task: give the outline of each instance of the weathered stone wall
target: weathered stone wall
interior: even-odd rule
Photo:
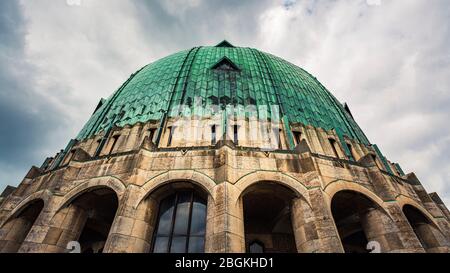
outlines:
[[[296,196],[291,206],[291,218],[296,247],[298,252],[344,252],[331,208],[333,196],[342,191],[353,191],[366,196],[378,208],[365,211],[360,217],[367,239],[379,241],[384,252],[424,252],[422,245],[402,211],[403,206],[407,204],[416,207],[430,220],[431,225],[418,230],[423,233],[434,232],[433,252],[450,252],[449,244],[450,234],[448,210],[436,195],[429,197],[414,174],[402,177],[386,171],[372,148],[347,139],[342,144],[334,132],[296,124],[295,130],[301,131],[303,144],[299,143],[296,150],[287,150],[287,141],[282,142],[283,150],[265,151],[253,148],[236,147],[231,141],[220,141],[214,146],[209,146],[207,134],[203,139],[202,146],[176,147],[182,144],[175,142],[169,147],[162,145],[158,148],[152,143],[157,136],[149,139],[149,131],[157,128],[155,123],[147,123],[113,130],[102,151],[96,156],[96,151],[104,133],[75,145],[59,167],[53,170],[35,169],[28,174],[16,191],[5,199],[0,207],[0,253],[12,250],[5,245],[10,241],[11,229],[18,225],[20,211],[34,200],[40,199],[46,204],[21,244],[18,252],[64,252],[69,241],[76,240],[86,219],[84,210],[71,203],[74,198],[94,189],[105,187],[112,189],[118,196],[119,206],[105,246],[104,252],[150,252],[153,232],[158,211],[158,200],[154,190],[176,183],[177,187],[188,187],[189,183],[203,190],[208,197],[205,252],[246,252],[246,247],[243,208],[243,198],[248,188],[259,183],[272,182],[289,189]],[[347,158],[342,145],[351,144],[354,161]],[[336,140],[337,157],[330,143],[329,138]],[[162,143],[166,143],[167,137],[163,132]],[[114,136],[118,136],[115,145],[111,142]]]

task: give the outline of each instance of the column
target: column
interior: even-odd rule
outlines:
[[[214,188],[214,201],[212,197],[208,198],[207,220],[205,248],[205,252],[210,253],[246,253],[243,212],[242,199],[240,196],[240,190],[228,182],[222,182]]]
[[[402,252],[409,253],[424,253],[425,251],[408,221],[400,206],[396,203],[385,203],[386,209],[389,213],[396,225],[398,229],[398,234],[403,244],[403,248]]]
[[[298,252],[303,253],[340,253],[344,252],[340,239],[331,214],[327,208],[322,192],[319,190],[313,190],[310,193],[312,207],[310,207],[306,200],[302,198],[294,198],[292,205],[292,220],[294,234]]]
[[[404,249],[404,245],[399,236],[399,230],[395,224],[383,210],[382,208],[369,208],[360,212],[360,221],[367,239],[369,242],[374,241],[379,243],[381,248],[382,253],[396,252],[400,252]]]
[[[150,252],[152,236],[157,214],[157,202],[151,196],[142,201],[138,208],[134,208],[133,205],[138,195],[137,187],[130,186],[122,198],[105,245],[104,253],[146,253]]]
[[[422,222],[420,223],[416,223],[413,228],[418,238],[421,242],[423,246],[428,253],[447,253],[450,251],[450,247],[448,241],[438,229],[429,223]]]

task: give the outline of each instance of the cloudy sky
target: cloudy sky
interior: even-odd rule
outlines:
[[[0,0],[0,191],[8,184],[17,185],[32,165],[40,165],[47,156],[52,156],[77,134],[89,117],[101,97],[107,97],[137,69],[166,55],[198,45],[213,45],[226,38],[235,45],[258,48],[284,58],[304,68],[314,75],[341,101],[348,102],[356,119],[373,143],[377,143],[388,158],[401,164],[406,172],[414,171],[429,192],[437,191],[450,206],[450,47],[450,6],[447,0],[258,0],[251,1],[231,0],[226,1],[194,0],[149,1],[139,0]]]

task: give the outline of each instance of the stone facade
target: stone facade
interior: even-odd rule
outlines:
[[[16,190],[4,199],[0,206],[0,252],[67,252],[67,243],[80,240],[82,229],[90,223],[109,220],[106,241],[90,242],[93,252],[119,253],[151,252],[160,202],[167,193],[183,189],[194,189],[203,193],[207,201],[206,227],[204,251],[210,253],[248,252],[253,240],[260,242],[267,252],[363,252],[368,241],[378,242],[382,252],[450,252],[450,213],[436,193],[428,194],[414,174],[402,175],[390,161],[393,173],[388,171],[374,148],[346,138],[346,143],[341,142],[336,132],[292,123],[290,128],[302,134],[294,150],[288,148],[285,140],[279,149],[270,151],[258,148],[258,144],[242,143],[235,145],[229,136],[211,146],[206,137],[199,145],[189,145],[175,141],[167,148],[168,138],[164,132],[159,141],[153,133],[158,127],[158,121],[112,129],[100,153],[95,155],[105,132],[85,140],[75,143],[57,165],[51,163],[57,159],[48,159],[42,168],[33,167]],[[346,157],[343,146],[350,147],[353,159]],[[264,225],[271,216],[274,220],[269,229]]]

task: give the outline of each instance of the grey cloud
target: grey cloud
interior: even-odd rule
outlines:
[[[67,6],[65,0],[48,0],[22,1],[22,7],[17,1],[7,0],[0,3],[0,115],[0,121],[11,128],[0,137],[11,145],[0,147],[0,183],[17,183],[31,164],[38,164],[45,156],[52,155],[74,136],[88,118],[99,99],[110,95],[133,72],[144,65],[174,52],[194,46],[213,44],[225,39],[237,45],[255,47],[282,57],[304,68],[313,74],[341,100],[348,102],[355,117],[371,141],[378,144],[388,158],[401,164],[406,171],[415,171],[429,191],[436,191],[450,205],[450,150],[448,121],[450,97],[450,31],[449,27],[450,7],[447,0],[381,0],[381,6],[368,6],[366,0],[357,0],[237,1],[182,0],[160,1],[82,0],[82,7]],[[16,159],[12,162],[7,159],[11,152]],[[33,137],[23,137],[25,131]]]
[[[43,97],[34,92],[34,78],[35,68],[25,61],[24,51],[25,47],[26,21],[22,13],[22,8],[18,1],[8,0],[0,2],[0,42],[1,51],[0,56],[0,138],[0,191],[7,184],[17,185],[32,165],[40,164],[45,154],[55,149],[56,144],[60,144],[67,140],[59,141],[54,136],[65,123],[63,116],[59,111],[46,102]]]
[[[154,43],[167,46],[173,50],[177,50],[199,45],[205,45],[217,43],[224,39],[228,39],[230,42],[239,44],[244,46],[256,46],[255,35],[259,30],[258,20],[261,13],[274,2],[265,0],[237,1],[239,0],[225,1],[211,1],[199,0],[187,7],[183,8],[183,1],[135,1],[136,11],[142,27],[148,41]]]
[[[372,142],[377,143],[389,159],[399,162],[406,171],[415,171],[428,191],[438,191],[448,204],[450,200],[448,181],[450,172],[450,147],[449,143],[450,129],[447,125],[450,114],[448,89],[450,85],[449,47],[450,39],[448,24],[450,16],[450,7],[446,1],[381,1],[381,6],[368,6],[365,1],[298,1],[295,6],[287,11],[280,9],[269,10],[263,16],[263,25],[262,32],[271,33],[273,38],[264,45],[269,50],[290,60],[310,71],[341,100],[349,102],[354,115]],[[312,16],[306,12],[312,4],[316,4]],[[287,46],[282,46],[288,40]]]

